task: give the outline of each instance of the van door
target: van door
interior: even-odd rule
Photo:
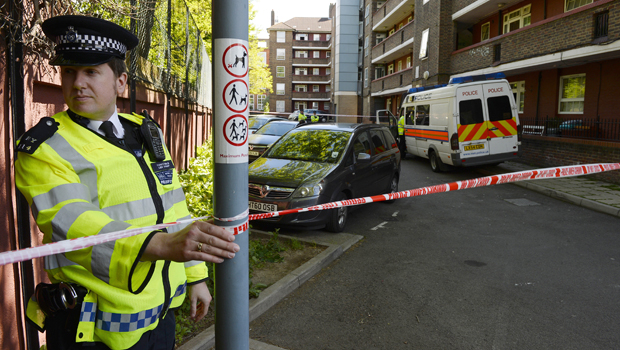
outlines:
[[[488,127],[487,124],[488,118],[485,117],[485,108],[483,105],[483,84],[467,86],[457,88],[456,95],[457,110],[458,120],[457,125],[459,144],[462,159],[473,157],[484,156],[490,154],[489,145],[487,138]]]
[[[488,118],[489,120],[487,124],[488,128],[487,138],[489,143],[490,151],[490,155],[503,153],[518,152],[518,147],[517,126],[518,118],[513,96],[509,85],[505,82],[484,84],[483,86]]]

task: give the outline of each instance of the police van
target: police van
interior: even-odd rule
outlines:
[[[432,170],[436,172],[448,170],[450,166],[471,166],[487,164],[494,164],[517,158],[519,154],[520,138],[518,114],[511,88],[503,73],[453,78],[448,84],[425,87],[412,88],[403,100],[401,111],[405,116],[405,136],[407,153],[429,159]]]

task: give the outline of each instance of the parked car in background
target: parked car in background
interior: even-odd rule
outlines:
[[[249,133],[252,134],[261,127],[271,121],[276,120],[284,120],[284,119],[276,116],[268,115],[259,115],[255,116],[251,116],[248,121]]]
[[[248,155],[250,164],[252,162],[262,155],[268,147],[280,138],[284,134],[298,125],[298,121],[284,120],[273,120],[260,127],[255,133],[251,134],[248,140],[249,153]]]
[[[373,124],[315,123],[303,125],[291,130],[274,143],[262,156],[249,165],[249,207],[251,213],[272,212],[296,208],[302,208],[342,200],[398,191],[401,157],[396,141],[387,127]],[[284,227],[288,226],[308,228],[326,227],[329,231],[340,232],[344,230],[350,207],[344,207],[335,209],[292,214],[260,220]]]
[[[316,112],[317,115],[320,116],[320,122],[325,122],[334,120],[328,116],[329,112],[324,110],[312,109],[304,109],[304,114],[307,118],[307,121],[310,121],[310,117]],[[298,120],[299,113],[299,109],[289,115],[288,119],[291,120]]]
[[[559,127],[552,128],[548,128],[547,131],[547,135],[552,136],[559,136],[561,135],[563,131],[568,131],[578,129],[582,129],[583,127],[583,121],[581,120],[568,120],[562,122],[557,126]]]

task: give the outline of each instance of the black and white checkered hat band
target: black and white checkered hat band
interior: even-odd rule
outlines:
[[[65,35],[61,35],[56,38],[57,47],[56,48],[57,53],[65,51],[82,51],[106,53],[124,56],[127,51],[127,47],[119,41],[106,37],[91,35],[83,35],[75,33],[69,33]]]

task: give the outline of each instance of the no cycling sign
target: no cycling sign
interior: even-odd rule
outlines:
[[[227,164],[248,162],[248,147],[247,140],[249,136],[248,118],[249,114],[249,82],[248,41],[236,39],[215,39],[213,52],[214,90],[214,110],[215,114],[214,121],[214,162]]]

